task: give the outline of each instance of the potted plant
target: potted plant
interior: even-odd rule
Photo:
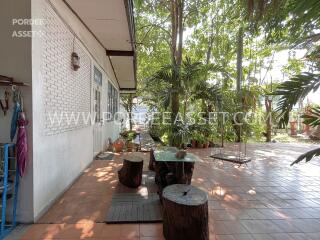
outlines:
[[[189,140],[191,133],[190,135],[189,125],[179,124],[175,126],[175,132],[173,137],[175,140],[177,146],[178,146],[182,149],[184,149],[186,145],[185,143],[188,142],[188,138]]]
[[[196,148],[197,146],[197,133],[192,133],[191,138],[191,146],[192,148]]]
[[[135,143],[133,143],[133,141],[136,137],[138,135],[136,131],[130,130],[132,131],[124,131],[121,133],[119,134],[124,138],[125,142],[126,148],[128,152],[132,152],[135,148]]]
[[[203,148],[204,146],[205,140],[204,136],[200,133],[198,133],[197,136],[197,148]]]
[[[136,144],[131,141],[127,141],[129,142],[126,142],[126,147],[128,152],[133,152],[136,147]]]
[[[116,140],[113,144],[114,153],[115,152],[122,152],[124,145],[124,144],[123,140],[120,139]]]
[[[293,120],[295,121],[291,121],[290,124],[291,137],[292,136],[296,136],[297,134],[297,121]]]
[[[210,144],[209,140],[205,140],[204,147],[204,148],[208,148]]]
[[[190,126],[190,130],[191,134],[190,133],[191,139],[191,144],[192,148],[197,148],[198,146],[198,142],[199,138],[202,138],[200,137],[199,126],[195,124]]]

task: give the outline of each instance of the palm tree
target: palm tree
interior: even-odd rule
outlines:
[[[169,64],[164,66],[151,77],[148,82],[147,86],[150,91],[155,96],[157,100],[162,106],[165,110],[171,105],[172,107],[172,94],[183,96],[184,101],[183,104],[183,110],[184,120],[186,120],[186,116],[187,108],[189,101],[194,98],[195,95],[202,96],[197,99],[201,99],[205,96],[211,97],[212,99],[212,95],[216,93],[216,89],[208,86],[207,82],[207,77],[209,72],[218,72],[223,70],[221,67],[213,64],[204,64],[199,61],[193,61],[187,57],[183,60],[180,71],[180,79],[181,83],[179,87],[176,87],[175,80],[177,72],[177,68],[173,65]],[[174,136],[178,135],[177,132],[179,128],[176,128],[173,121],[171,125],[171,137],[170,144],[175,146],[175,142]],[[152,90],[156,85],[161,87],[157,88],[156,91]],[[176,143],[180,143],[178,140]],[[202,89],[198,89],[202,87]]]

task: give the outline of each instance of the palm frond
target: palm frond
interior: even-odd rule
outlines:
[[[304,158],[306,162],[308,162],[312,159],[317,156],[320,156],[320,148],[316,148],[301,155],[293,162],[291,164],[292,167],[293,165],[298,163],[304,160]]]
[[[320,1],[318,0],[309,0],[307,1],[292,1],[290,5],[289,6],[292,10],[292,12],[301,18],[303,18],[303,21],[306,22],[310,22],[319,21],[320,17],[319,13],[320,5]]]
[[[166,65],[164,65],[161,69],[156,72],[147,80],[147,84],[148,86],[152,86],[155,82],[161,82],[169,84],[172,84],[175,78],[177,71],[176,67],[170,64]]]
[[[302,114],[304,115],[300,116],[304,119],[303,123],[309,125],[313,127],[320,125],[320,106],[317,106],[317,107],[310,108],[312,109],[306,114]]]
[[[202,63],[198,61],[196,62],[192,62],[192,60],[188,57],[186,57],[182,64],[181,75],[181,80],[182,78],[181,84],[186,88],[190,88],[199,77],[202,69]]]
[[[311,92],[317,91],[320,86],[320,74],[310,73],[306,72],[295,76],[288,81],[286,81],[279,85],[275,92],[271,95],[277,95],[281,96],[279,101],[275,110],[280,112],[279,117],[279,122],[280,126],[286,126],[289,120],[289,116],[290,112],[294,106],[298,103],[299,99],[303,99]]]
[[[215,64],[208,64],[206,67],[206,71],[211,72],[225,72],[225,70],[222,66]]]

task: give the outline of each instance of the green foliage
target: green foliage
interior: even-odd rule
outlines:
[[[316,107],[311,108],[311,110],[307,113],[301,116],[304,120],[303,123],[311,126],[315,127],[320,125],[320,106],[316,106]]]
[[[298,163],[304,160],[304,158],[306,162],[308,162],[314,158],[314,157],[319,156],[320,156],[320,148],[316,148],[301,155],[293,162],[291,164],[292,167],[293,165]]]
[[[132,141],[137,136],[137,132],[132,130],[128,131],[124,131],[119,134],[127,141]]]
[[[286,126],[289,120],[289,115],[292,110],[294,106],[300,99],[304,99],[309,93],[317,91],[320,86],[320,74],[312,73],[304,73],[295,76],[288,81],[286,81],[279,85],[279,86],[273,94],[274,95],[279,95],[281,96],[277,106],[276,111],[279,111],[280,125],[282,126]]]
[[[274,54],[278,51],[294,47],[301,48],[310,47],[312,43],[320,39],[319,31],[319,13],[314,9],[319,9],[319,0],[306,1],[294,0],[251,0],[245,1],[223,0],[210,1],[198,0],[185,0],[183,26],[184,24],[183,56],[189,56],[184,58],[180,69],[172,64],[171,47],[172,34],[171,29],[170,6],[171,1],[142,0],[135,0],[135,9],[137,30],[138,72],[138,87],[144,102],[150,109],[165,112],[172,104],[172,96],[179,91],[180,112],[184,120],[186,112],[191,111],[196,113],[204,112],[203,119],[207,120],[209,111],[223,111],[232,113],[241,111],[266,113],[262,107],[263,97],[274,90],[275,84],[270,84],[264,72],[272,69]],[[289,114],[296,102],[318,87],[319,77],[318,73],[319,65],[320,48],[314,45],[305,57],[312,62],[313,73],[300,73],[305,64],[304,60],[291,59],[282,72],[292,77],[293,81],[281,83],[274,94],[280,97],[279,105],[276,110],[280,112],[282,121],[288,121]],[[173,131],[176,138],[183,142],[190,137],[216,139],[221,137],[222,129],[222,123],[220,119],[216,124],[205,125],[203,129],[198,126],[177,125]],[[238,34],[240,26],[244,29],[243,40],[243,58],[241,95],[234,90],[237,76],[236,58]],[[245,125],[242,130],[245,136],[251,136],[259,140],[265,130],[265,122],[255,123]],[[166,142],[173,137],[172,126],[160,124],[150,129]],[[233,142],[236,138],[237,129],[230,119],[223,126],[224,138]],[[175,84],[178,76],[179,84]],[[201,117],[197,116],[197,120],[201,121]],[[275,112],[271,109],[273,118]],[[272,99],[277,99],[273,94]]]
[[[320,25],[320,18],[319,13],[320,5],[320,1],[316,0],[310,0],[306,1],[296,0],[250,0],[244,1],[243,8],[245,13],[251,24],[251,28],[254,32],[262,28],[266,33],[268,42],[273,43],[281,42],[282,44],[287,43],[295,43],[299,42],[306,37],[315,34]]]
[[[286,74],[291,77],[293,75],[295,75],[300,74],[304,66],[304,62],[302,60],[298,59],[289,59],[288,63],[287,65],[283,67],[282,72]]]
[[[189,141],[191,136],[191,132],[188,125],[186,124],[182,124],[179,122],[180,123],[176,124],[173,126],[175,129],[172,134],[174,135],[173,138],[176,139],[177,142],[176,142],[178,146],[181,146],[181,144],[190,142]]]

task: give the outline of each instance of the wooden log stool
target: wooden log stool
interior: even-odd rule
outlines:
[[[162,200],[162,193],[163,189],[169,185],[178,184],[186,184],[190,185],[192,179],[194,167],[194,163],[192,162],[155,162],[154,167],[155,165],[155,173],[156,171],[155,181],[158,186],[158,191],[161,202]]]
[[[180,184],[176,184],[166,187],[163,191],[163,233],[166,240],[209,240],[208,215],[208,197],[206,193],[198,188],[190,185]]]
[[[129,154],[123,161],[123,165],[121,169],[118,172],[119,181],[124,185],[128,187],[135,188],[139,187],[141,184],[142,179],[143,163],[143,159],[140,157],[134,155],[130,156]]]

